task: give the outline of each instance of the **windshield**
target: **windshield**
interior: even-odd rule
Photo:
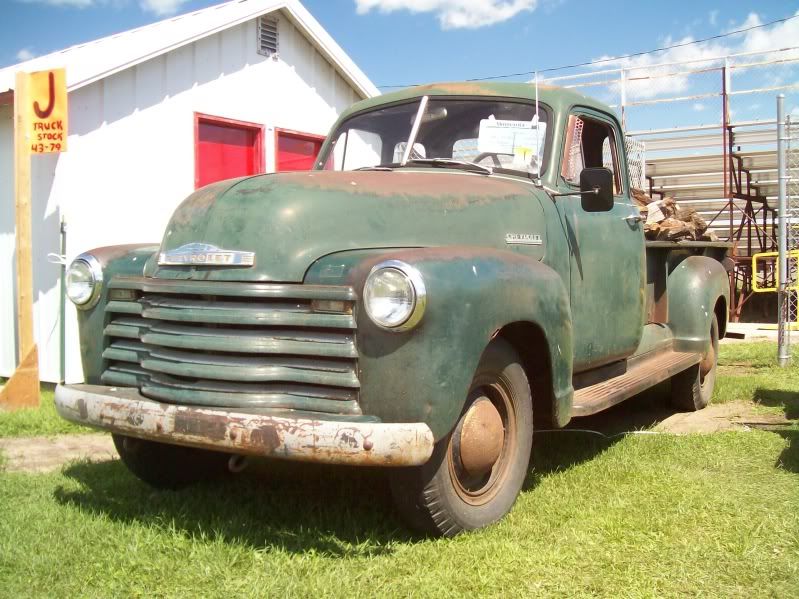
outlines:
[[[438,166],[478,166],[473,168],[512,170],[536,176],[543,171],[548,114],[542,106],[536,122],[534,104],[502,100],[440,99],[430,98],[423,110],[412,148],[407,157],[409,164],[429,163]],[[327,170],[351,170],[381,166],[394,167],[402,164],[422,100],[418,99],[411,102],[378,109],[356,115],[344,122],[333,133],[325,156],[320,156],[318,167]]]

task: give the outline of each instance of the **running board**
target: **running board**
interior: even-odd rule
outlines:
[[[623,374],[575,391],[571,415],[575,417],[591,415],[611,407],[649,388],[698,363],[701,356],[695,353],[674,352],[670,350],[665,352],[659,352],[654,356],[638,361]]]

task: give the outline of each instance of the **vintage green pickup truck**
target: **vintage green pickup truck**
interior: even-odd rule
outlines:
[[[534,430],[565,427],[570,419],[599,412],[669,378],[674,405],[683,410],[703,409],[713,392],[718,342],[727,324],[729,280],[722,261],[728,247],[720,243],[646,243],[639,211],[631,200],[622,130],[616,116],[602,103],[568,90],[519,84],[454,83],[421,86],[360,102],[346,111],[332,128],[313,171],[262,175],[219,182],[197,190],[178,206],[159,245],[102,247],[78,256],[68,269],[68,294],[78,309],[85,384],[57,387],[57,411],[69,420],[111,431],[121,458],[134,474],[155,487],[175,488],[241,465],[245,455],[301,461],[387,467],[396,507],[410,525],[433,534],[452,535],[494,522],[510,510],[528,473]]]

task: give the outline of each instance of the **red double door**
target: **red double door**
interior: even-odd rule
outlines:
[[[213,182],[230,178],[252,175],[264,172],[264,126],[256,124],[198,114],[195,118],[195,187],[199,188]],[[276,137],[276,168],[278,172],[297,170],[310,170],[319,152],[323,138],[305,134],[277,129],[275,133]]]

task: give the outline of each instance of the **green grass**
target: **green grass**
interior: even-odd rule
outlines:
[[[581,595],[634,596],[705,594],[715,596],[796,596],[799,591],[799,473],[799,436],[756,431],[705,436],[629,436],[613,444],[569,433],[541,436],[536,444],[535,468],[511,515],[493,527],[449,541],[411,537],[392,513],[384,473],[268,465],[226,484],[208,484],[177,493],[155,493],[131,477],[119,463],[73,464],[62,473],[35,476],[7,473],[0,478],[0,585],[5,595],[64,596],[241,596],[346,596]]]
[[[0,596],[436,596],[671,596],[678,595],[799,597],[799,427],[796,423],[773,431],[732,432],[709,435],[633,435],[608,439],[573,431],[536,435],[532,471],[512,513],[495,526],[450,540],[417,538],[406,531],[391,507],[386,472],[262,462],[232,480],[205,484],[180,492],[155,492],[132,477],[119,462],[74,463],[58,473],[35,475],[0,473]],[[772,410],[783,410],[789,418],[799,418],[799,375],[772,367],[773,344],[742,344],[723,347],[719,401],[731,401],[751,392]]]
[[[785,412],[788,418],[799,418],[799,400],[796,396],[799,392],[799,347],[793,347],[791,366],[782,368],[776,364],[776,344],[772,342],[759,342],[755,343],[739,343],[722,345],[719,357],[719,376],[717,380],[712,403],[721,403],[731,401],[755,401],[768,411]]]
[[[97,432],[89,428],[70,423],[59,416],[56,411],[54,403],[54,391],[47,389],[42,389],[40,407],[9,411],[0,410],[0,437],[39,436],[47,436],[60,434]]]

